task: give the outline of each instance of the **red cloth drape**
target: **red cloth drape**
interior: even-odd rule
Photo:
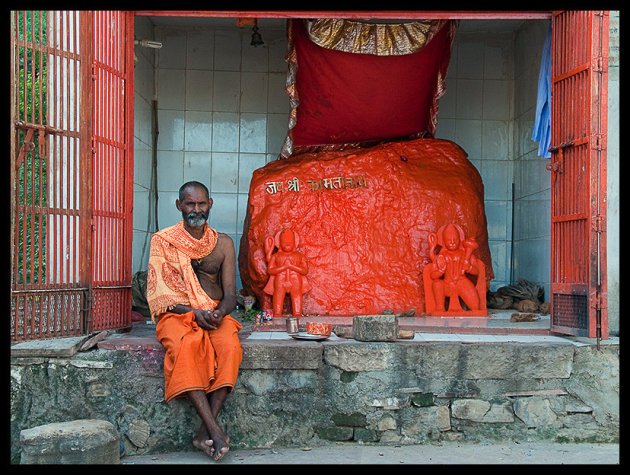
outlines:
[[[291,29],[297,60],[296,86],[299,98],[295,125],[291,132],[294,146],[351,143],[409,136],[426,131],[426,136],[432,136],[434,131],[432,107],[438,90],[438,73],[444,79],[450,57],[452,37],[447,23],[419,52],[405,55],[381,56],[349,53],[323,48],[312,42],[307,35],[302,21],[294,21]]]

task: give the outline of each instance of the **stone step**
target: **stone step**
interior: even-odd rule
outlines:
[[[119,436],[114,426],[109,421],[89,419],[81,419],[72,421],[48,424],[22,430],[20,434],[21,454],[20,464],[120,464],[120,445]]]

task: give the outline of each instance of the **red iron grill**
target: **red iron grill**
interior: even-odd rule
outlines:
[[[133,90],[132,48],[128,48],[132,14],[121,12],[18,11],[11,14],[11,73],[13,87],[11,91],[11,198],[12,206],[11,229],[11,337],[13,341],[79,335],[106,328],[121,328],[130,325],[131,299],[131,222],[133,157],[130,145],[133,94],[124,93]]]

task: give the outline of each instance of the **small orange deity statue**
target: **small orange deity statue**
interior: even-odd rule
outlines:
[[[306,258],[301,252],[297,251],[300,241],[299,235],[290,229],[284,229],[273,236],[267,237],[265,241],[265,249],[268,266],[269,280],[263,291],[272,296],[273,311],[274,317],[281,317],[286,293],[290,295],[293,317],[300,317],[302,313],[302,302],[303,294],[307,292],[312,288],[306,277],[308,270],[308,262]],[[277,252],[273,252],[277,248]]]
[[[430,247],[429,252],[431,262],[423,269],[423,279],[426,313],[430,315],[459,316],[473,315],[478,316],[487,316],[485,266],[482,261],[474,257],[473,252],[479,246],[474,238],[464,239],[464,233],[461,227],[452,222],[439,228],[438,233],[430,233],[428,239]],[[460,298],[468,309],[464,309],[460,302]],[[448,297],[448,309],[444,308]]]

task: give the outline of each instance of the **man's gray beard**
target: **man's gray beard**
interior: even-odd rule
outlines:
[[[195,228],[203,227],[208,217],[205,213],[202,212],[198,213],[190,213],[186,215],[182,215],[187,224],[192,227]]]

